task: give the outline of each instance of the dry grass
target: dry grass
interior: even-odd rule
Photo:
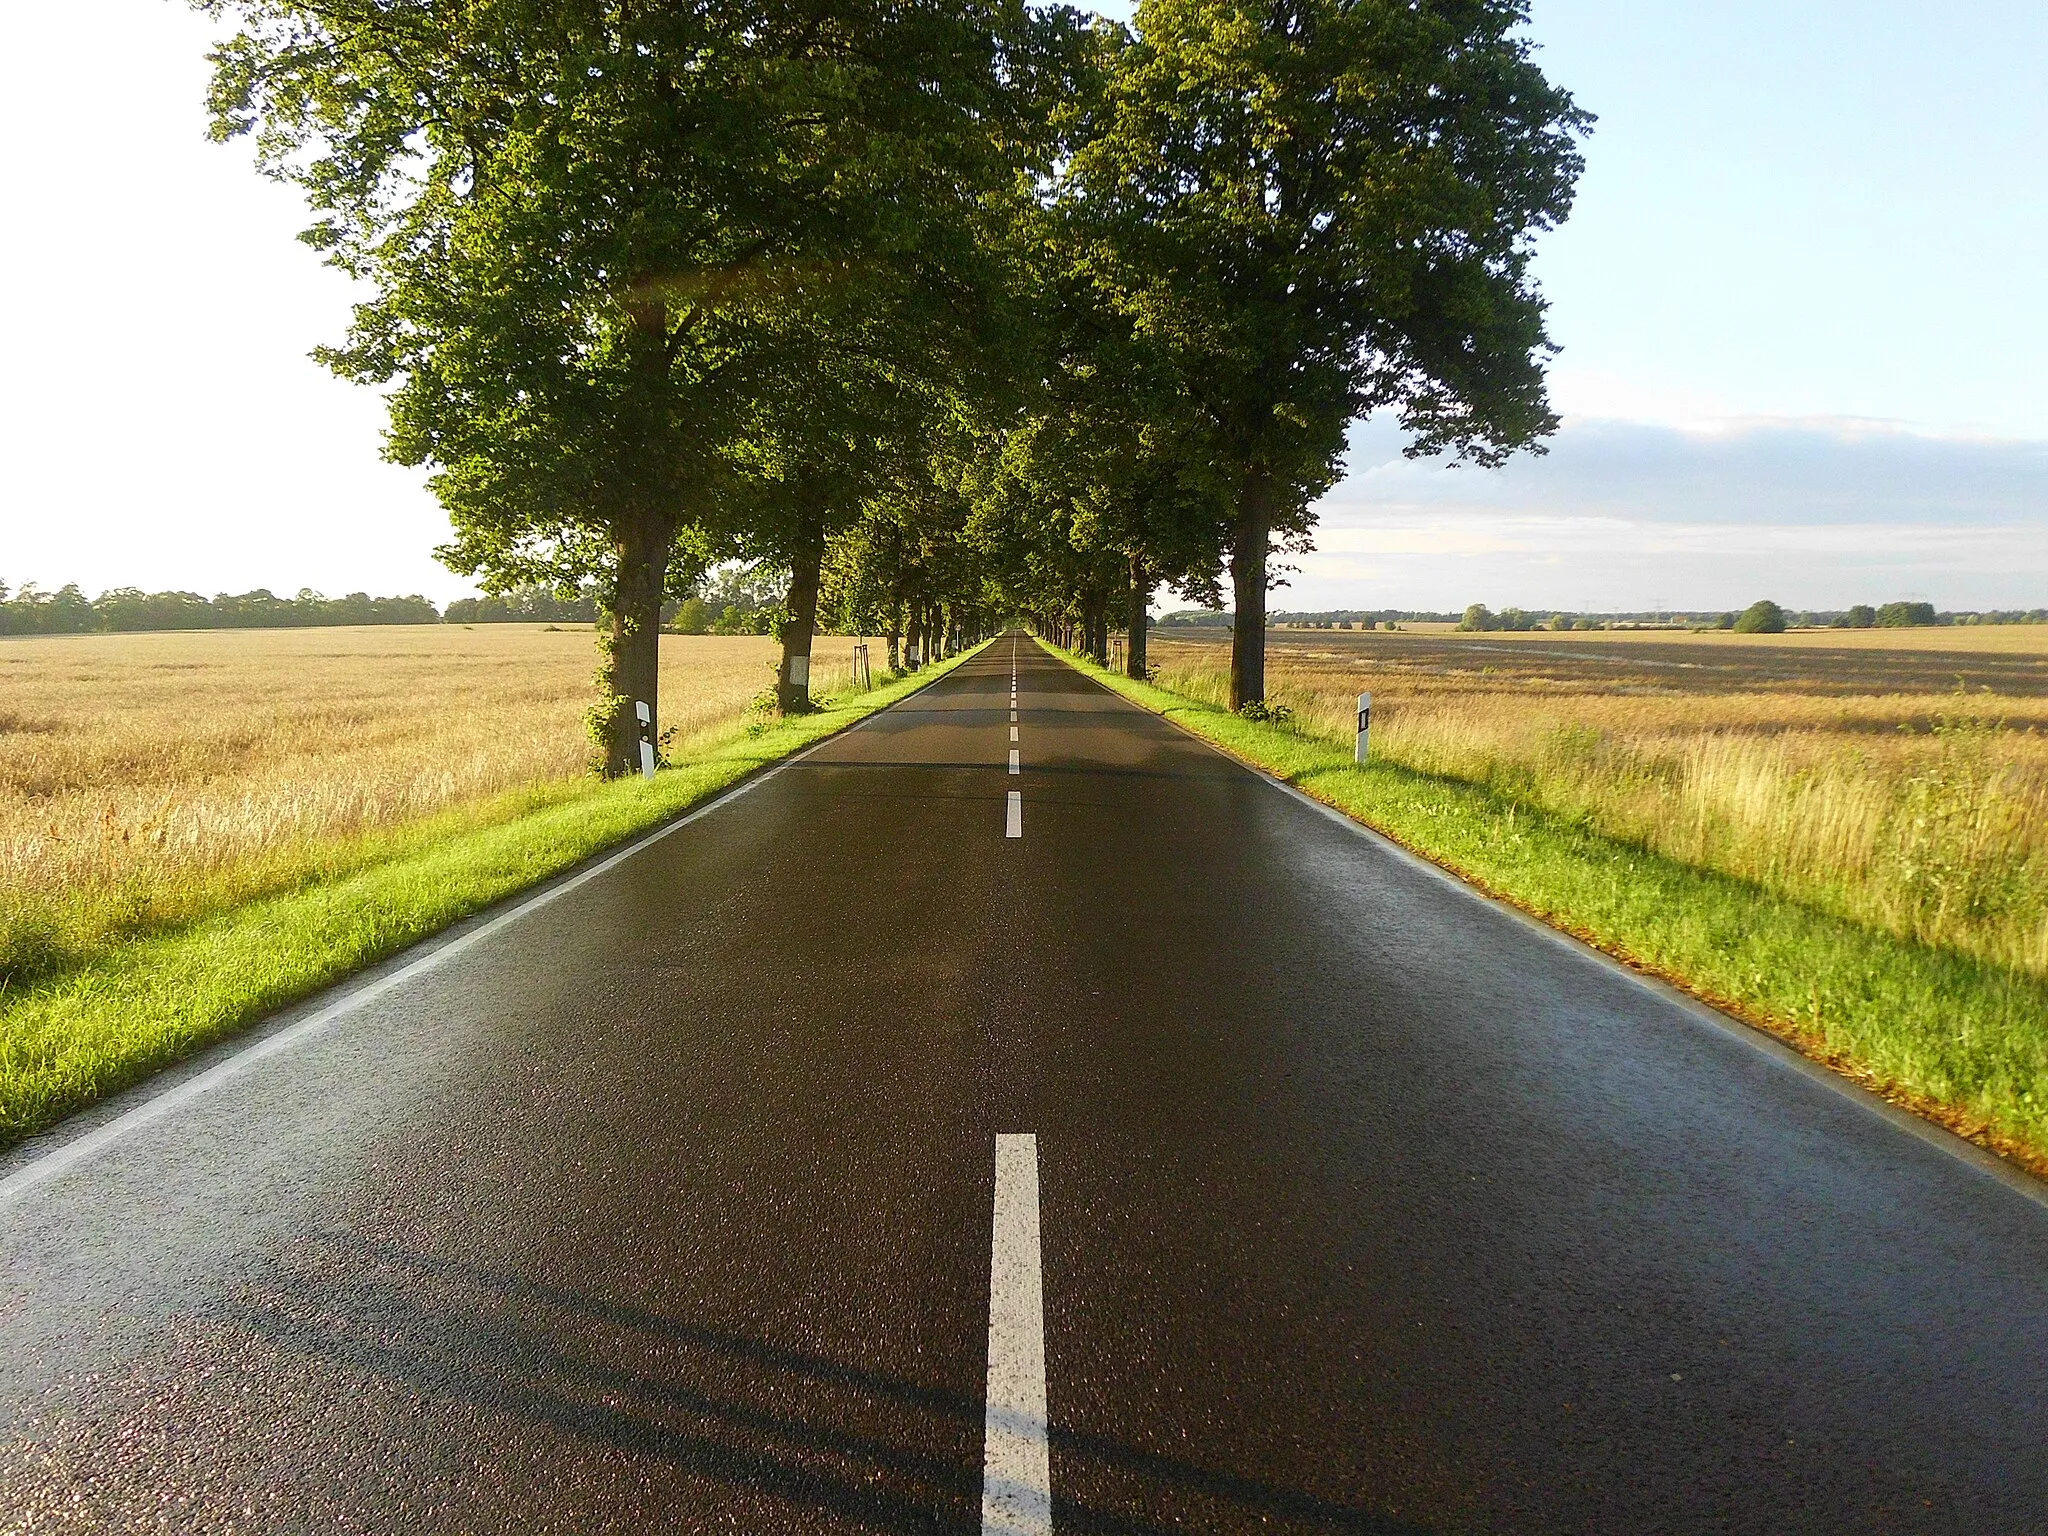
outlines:
[[[1374,755],[1414,769],[1476,783],[1683,862],[1734,876],[1898,935],[2048,977],[2048,668],[1997,673],[2006,692],[1842,692],[1842,660],[1815,653],[1806,672],[1785,668],[1782,646],[1767,669],[1744,678],[1701,667],[1564,665],[1565,657],[1503,652],[1496,634],[1482,650],[1440,636],[1345,646],[1285,633],[1269,643],[1269,698],[1292,708],[1303,731],[1348,743],[1357,692],[1374,692]],[[1155,640],[1162,685],[1213,703],[1228,695],[1222,645]],[[1900,677],[1919,688],[1940,669],[1915,661]]]
[[[75,960],[122,934],[146,931],[337,872],[374,854],[377,834],[438,816],[463,825],[496,819],[570,791],[586,774],[589,750],[581,728],[597,659],[590,630],[488,625],[42,637],[0,641],[0,978],[19,978]],[[766,637],[663,637],[664,724],[683,742],[730,728],[771,677],[778,648]],[[821,695],[845,686],[852,641],[820,637],[814,678]]]

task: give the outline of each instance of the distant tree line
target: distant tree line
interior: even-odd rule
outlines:
[[[773,634],[783,614],[782,595],[787,573],[738,563],[706,574],[663,602],[659,617],[662,629],[683,634]],[[557,587],[542,583],[518,584],[501,593],[455,600],[449,604],[444,617],[449,623],[603,623],[603,591],[596,582],[587,582],[579,587]],[[829,611],[821,614],[821,627],[832,628],[839,615]]]
[[[1471,604],[1461,613],[1420,610],[1333,610],[1314,612],[1275,611],[1267,616],[1268,628],[1370,629],[1402,623],[1455,623],[1464,632],[1585,631],[1615,629],[1714,629],[1750,633],[1777,633],[1789,628],[1887,628],[2048,623],[2048,609],[2014,610],[1938,611],[1928,602],[1898,601],[1879,606],[1857,605],[1847,609],[1790,611],[1769,600],[1761,600],[1742,611],[1703,615],[1656,610],[1601,612],[1527,610],[1511,606],[1497,612],[1482,604]],[[1232,628],[1235,616],[1228,609],[1210,608],[1173,611],[1154,622],[1162,629]]]
[[[598,620],[598,596],[594,588],[558,590],[543,584],[524,584],[502,593],[451,601],[443,615],[447,623],[526,623],[539,622],[592,624]]]
[[[264,589],[207,598],[192,592],[115,588],[91,599],[74,583],[48,592],[29,582],[13,591],[0,581],[0,636],[210,629],[416,624],[541,623],[589,625],[603,623],[602,590],[594,581],[575,588],[528,582],[499,593],[453,600],[443,612],[421,595],[375,597],[359,592],[332,599],[308,588],[283,599]],[[2048,608],[1939,612],[1930,603],[1901,601],[1836,610],[1789,611],[1766,599],[1742,611],[1703,616],[1648,611],[1602,613],[1548,612],[1470,604],[1461,614],[1423,609],[1275,611],[1267,615],[1267,627],[1371,630],[1406,623],[1455,623],[1466,632],[1558,631],[1650,627],[1773,633],[1789,628],[1894,628],[2048,623]],[[681,634],[776,635],[785,619],[786,569],[740,561],[706,573],[661,607],[661,628]],[[822,595],[815,627],[824,632],[881,633],[838,572]],[[1145,625],[1166,630],[1233,628],[1234,614],[1226,608],[1177,609]]]
[[[1653,612],[1597,614],[1560,612],[1547,614],[1509,607],[1496,614],[1484,604],[1470,604],[1458,622],[1463,631],[1587,630],[1621,628],[1707,629],[1749,633],[1780,633],[1790,628],[1907,628],[1956,625],[2048,623],[2048,609],[1944,612],[1923,601],[1897,601],[1880,606],[1856,605],[1844,610],[1789,611],[1772,600],[1760,600],[1741,611],[1702,616],[1687,613]]]
[[[174,630],[411,624],[546,623],[591,625],[601,621],[601,592],[596,583],[560,588],[541,583],[518,584],[503,592],[451,601],[444,612],[423,596],[373,597],[360,592],[333,599],[307,588],[290,598],[280,598],[266,589],[207,597],[184,591],[146,593],[134,588],[111,589],[91,599],[74,583],[49,592],[27,582],[16,592],[0,581],[0,635],[66,634]],[[743,567],[712,573],[662,608],[661,623],[672,631],[691,634],[770,634],[781,616],[781,587],[787,573]],[[829,607],[821,616],[828,630],[852,616]]]
[[[309,589],[284,599],[265,589],[208,597],[185,591],[147,593],[135,588],[116,588],[89,599],[75,583],[47,592],[28,582],[14,592],[0,581],[0,633],[12,635],[243,628],[279,628],[342,625],[431,624],[441,622],[441,614],[427,598],[418,595],[375,597],[359,592],[331,599]]]

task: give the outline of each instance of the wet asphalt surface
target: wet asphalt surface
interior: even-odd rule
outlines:
[[[2048,1531],[2048,1206],[1680,1004],[1473,897],[1006,637],[951,676],[626,860],[0,1204],[0,1531],[971,1532],[978,1528],[994,1135],[1038,1133],[1055,1521],[1062,1532]],[[1006,772],[1011,646],[1021,654],[1020,776]],[[1003,837],[1005,791],[1022,790],[1023,837]],[[62,1135],[0,1164],[18,1174]]]

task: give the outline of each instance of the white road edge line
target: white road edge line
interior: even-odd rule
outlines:
[[[1039,1172],[1035,1133],[996,1136],[982,1506],[982,1536],[1050,1536],[1053,1531],[1044,1335]]]
[[[1022,838],[1022,822],[1021,791],[1009,791],[1007,797],[1005,837],[1010,838]]]
[[[1009,751],[1008,764],[1008,770],[1011,775],[1021,774],[1020,751],[1014,748]]]
[[[632,841],[590,867],[524,899],[466,933],[442,943],[398,969],[348,993],[301,1020],[245,1046],[209,1068],[153,1096],[91,1130],[27,1162],[0,1180],[0,1207],[136,1131],[217,1088],[268,1057],[290,1049],[389,992],[452,959],[525,916],[584,885],[674,833],[770,782],[784,771],[840,737],[863,728],[887,711],[879,710],[826,737],[684,815]]]

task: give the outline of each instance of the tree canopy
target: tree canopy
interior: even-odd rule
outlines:
[[[1159,584],[1211,603],[1227,571],[1235,593],[1234,702],[1260,698],[1269,550],[1305,546],[1354,419],[1395,410],[1417,451],[1492,463],[1550,432],[1542,303],[1529,276],[1530,239],[1566,213],[1587,118],[1532,63],[1520,0],[1142,0],[1134,29],[1021,0],[743,0],[713,6],[618,0],[194,0],[234,28],[215,53],[214,132],[253,137],[263,169],[304,189],[315,216],[306,238],[367,287],[349,335],[321,355],[342,374],[388,390],[391,457],[425,467],[454,528],[442,558],[498,593],[538,584],[593,590],[606,618],[594,730],[607,773],[638,762],[638,703],[656,709],[662,608],[724,560],[782,571],[780,706],[807,708],[809,639],[820,612],[888,633],[907,658],[923,658],[1007,613],[1025,613],[1100,652],[1112,621],[1130,629],[1139,669],[1146,607]]]

